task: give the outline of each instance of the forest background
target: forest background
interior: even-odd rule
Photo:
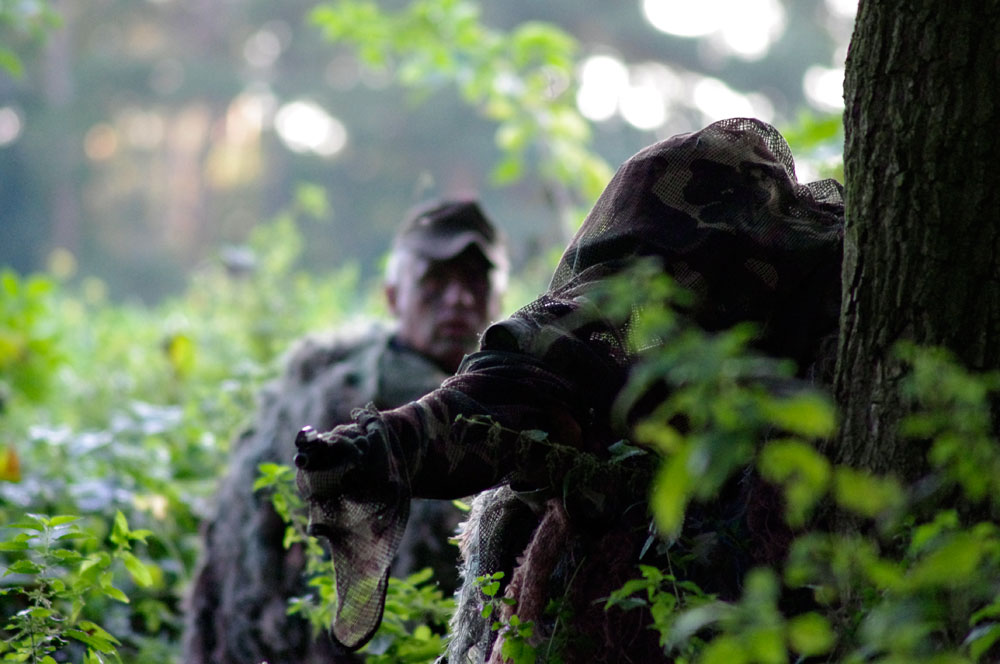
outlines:
[[[375,295],[379,261],[402,211],[421,198],[474,191],[511,236],[516,285],[506,305],[512,309],[541,291],[556,256],[619,162],[652,141],[729,116],[750,115],[773,122],[791,142],[803,180],[839,173],[843,142],[840,117],[843,64],[855,12],[851,2],[705,2],[696,14],[684,2],[478,3],[444,0],[404,3],[96,1],[0,4],[0,264],[0,522],[7,524],[0,542],[5,569],[0,591],[6,659],[165,662],[176,658],[182,596],[198,552],[197,529],[225,463],[227,443],[253,410],[253,395],[290,342],[301,334],[383,313]],[[691,656],[707,661],[737,644],[745,661],[787,661],[790,651],[822,653],[832,648],[831,620],[817,615],[786,623],[761,609],[774,579],[749,584],[748,622]],[[648,601],[675,616],[664,624],[665,647],[682,648],[705,625],[722,622],[722,610],[694,590],[663,595],[665,579],[645,577]],[[803,513],[828,480],[821,463],[794,445],[769,459],[796,483]],[[875,642],[889,653],[925,648],[926,620],[894,623],[877,614]],[[966,533],[966,546],[944,551],[924,575],[997,555],[994,535]],[[995,606],[978,604],[961,657],[979,658],[996,639]],[[785,425],[805,435],[829,434],[830,410],[814,401],[782,411]],[[896,485],[855,477],[841,480],[870,498],[854,510],[871,516],[899,503]],[[432,634],[411,626],[380,647],[407,648]],[[975,396],[990,386],[955,374],[954,390]],[[954,525],[944,517],[922,535],[924,546]],[[889,576],[877,555],[865,574]],[[793,474],[786,463],[798,453],[802,466]],[[846,623],[858,629],[860,612]]]

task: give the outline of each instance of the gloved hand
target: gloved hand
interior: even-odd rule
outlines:
[[[300,475],[304,472],[331,471],[339,467],[348,466],[360,460],[367,448],[367,439],[358,429],[356,425],[341,425],[325,433],[318,433],[310,426],[305,426],[298,432],[295,443],[298,451],[294,458],[295,466],[300,470]],[[356,435],[351,435],[352,428]]]
[[[297,468],[296,483],[300,494],[313,508],[336,503],[341,497],[355,495],[362,484],[362,462],[369,450],[369,441],[357,425],[347,424],[319,434],[309,425],[300,430],[295,441],[297,452],[293,461]],[[313,523],[308,531],[315,536],[329,536],[320,525]]]

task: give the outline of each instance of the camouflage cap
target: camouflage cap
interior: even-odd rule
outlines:
[[[410,211],[395,237],[394,247],[410,250],[421,256],[437,261],[447,260],[456,257],[471,246],[475,246],[494,267],[505,268],[507,261],[505,245],[501,232],[488,220],[475,200],[458,200],[436,201],[418,206]]]

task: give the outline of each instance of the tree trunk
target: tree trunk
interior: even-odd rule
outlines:
[[[862,0],[848,57],[845,85],[845,134],[846,226],[843,303],[836,389],[843,416],[841,438],[833,454],[834,460],[882,472],[891,470],[911,480],[922,468],[924,453],[895,435],[904,410],[898,387],[905,369],[892,353],[895,343],[903,339],[950,348],[969,369],[1000,369],[1000,164],[1000,0],[982,0],[946,4],[938,0]]]

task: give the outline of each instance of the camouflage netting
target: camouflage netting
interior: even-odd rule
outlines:
[[[505,569],[517,615],[546,629],[542,614],[548,599],[561,598],[571,606],[579,656],[591,661],[647,661],[659,652],[654,633],[631,612],[607,612],[595,602],[632,575],[649,523],[645,497],[652,466],[649,454],[623,465],[607,465],[608,446],[628,435],[627,421],[617,430],[609,412],[635,358],[626,345],[628,321],[611,322],[594,304],[594,289],[641,258],[653,259],[697,296],[687,316],[709,332],[749,320],[757,322],[756,349],[771,355],[795,359],[803,376],[814,376],[836,332],[843,233],[841,187],[833,181],[799,185],[788,146],[774,128],[753,119],[732,119],[652,145],[623,164],[568,247],[545,295],[484,333],[480,351],[466,358],[458,374],[421,400],[388,412],[364,412],[355,424],[299,437],[298,481],[316,531],[331,538],[341,603],[331,633],[348,648],[361,647],[379,625],[384,601],[384,582],[410,497],[453,498],[498,487],[478,498],[465,533],[466,580],[453,628],[449,662],[500,661],[489,630],[477,616],[482,597],[474,587],[475,576]],[[739,509],[721,519],[743,519]],[[546,431],[547,441],[529,433]],[[733,505],[747,498],[738,492]]]
[[[437,387],[447,375],[422,356],[393,344],[389,329],[367,326],[357,330],[342,330],[333,335],[303,339],[290,352],[283,375],[264,390],[253,424],[236,439],[229,469],[217,492],[213,516],[205,522],[204,551],[188,595],[183,660],[187,664],[312,664],[359,661],[335,646],[325,633],[314,639],[310,624],[301,615],[287,615],[288,599],[309,594],[304,575],[306,556],[300,544],[288,549],[283,545],[285,524],[272,507],[269,494],[252,489],[261,463],[288,463],[294,453],[293,436],[304,423],[325,428],[350,420],[351,411],[371,401],[387,409],[411,401]],[[453,580],[443,577],[446,587],[458,583],[453,570],[457,552],[445,542],[459,522],[460,512],[449,504],[438,501],[418,506],[422,530],[433,530],[433,534],[409,532],[402,546],[408,567],[394,571],[405,575],[435,562],[443,574],[451,567]]]

